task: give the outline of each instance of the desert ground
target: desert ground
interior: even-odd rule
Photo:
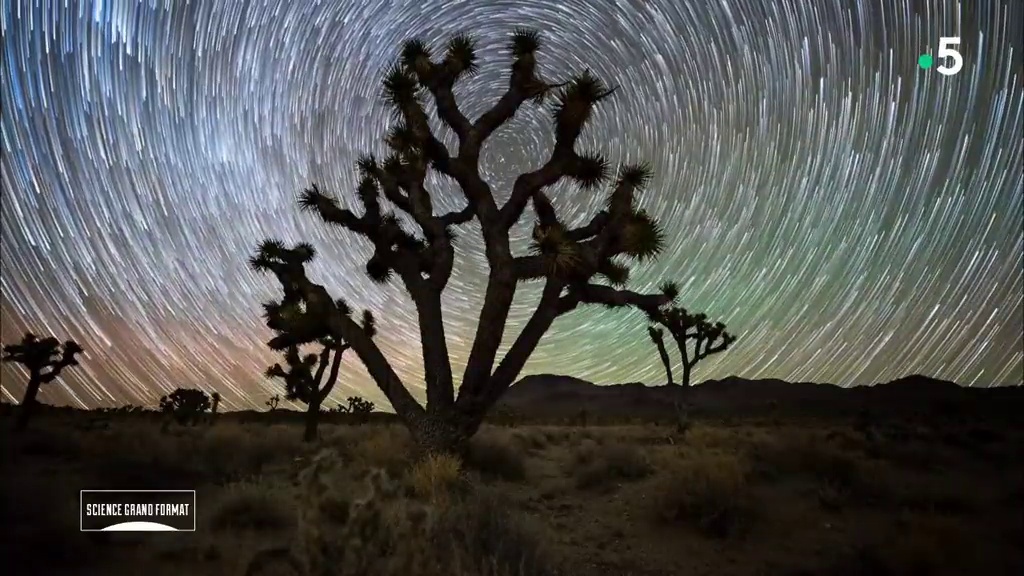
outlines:
[[[419,458],[402,426],[386,420],[360,424],[325,417],[318,443],[303,444],[301,419],[265,413],[242,418],[226,413],[194,426],[170,424],[157,412],[107,412],[43,409],[24,433],[4,438],[2,506],[5,574],[162,575],[508,575],[722,576],[1024,574],[1024,425],[932,420],[854,421],[774,418],[688,421],[674,424],[488,424],[476,437],[466,463],[446,457]],[[79,490],[99,488],[196,488],[198,525],[196,532],[115,534],[79,532]],[[8,427],[12,409],[6,405],[1,425]]]

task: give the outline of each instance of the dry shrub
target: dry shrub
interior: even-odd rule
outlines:
[[[285,427],[280,425],[265,427],[246,426],[232,423],[227,423],[206,429],[205,433],[194,440],[193,448],[189,451],[192,461],[217,480],[230,479],[235,480],[260,473],[264,468],[272,464],[289,462],[309,451],[301,439],[300,431],[296,428]]]
[[[442,558],[448,557],[447,562],[456,570],[436,574],[474,576],[553,576],[555,572],[552,567],[549,553],[542,544],[546,539],[542,527],[513,512],[511,507],[497,492],[480,490],[441,513],[432,531],[434,545]]]
[[[443,507],[447,505],[454,491],[460,486],[462,479],[462,473],[461,462],[457,457],[446,454],[429,454],[414,465],[408,472],[408,478],[412,489],[415,494],[433,504]]]
[[[854,487],[862,477],[862,461],[856,455],[824,442],[817,438],[812,437],[802,439],[794,438],[787,442],[779,440],[759,443],[751,452],[759,474],[770,479],[776,479],[788,475],[800,475],[807,476],[822,482],[848,488]]]
[[[574,453],[570,465],[570,472],[574,476],[577,487],[581,489],[596,489],[607,488],[618,482],[645,478],[653,472],[653,467],[648,457],[638,447],[622,443],[615,443],[602,446],[591,440],[585,440]]]
[[[408,499],[402,485],[380,469],[369,472],[361,497],[353,498],[351,492],[336,490],[334,479],[347,464],[335,452],[325,451],[317,455],[300,475],[299,523],[295,541],[291,545],[265,550],[256,554],[245,573],[249,576],[268,574],[273,569],[289,570],[301,576],[471,576],[545,576],[550,573],[543,562],[535,531],[523,527],[509,514],[507,505],[474,495],[466,499],[456,498],[443,508]],[[452,466],[442,455],[424,467],[434,466],[440,476],[451,472]]]
[[[354,445],[349,452],[356,463],[372,468],[382,468],[393,474],[398,473],[406,469],[413,458],[415,447],[411,436],[405,428],[400,426],[377,427]]]
[[[524,481],[527,475],[525,459],[521,450],[510,442],[505,436],[492,433],[477,434],[471,441],[466,456],[466,465],[487,475],[515,482]]]
[[[533,451],[538,451],[543,450],[548,447],[548,440],[545,434],[535,428],[528,430],[520,428],[512,436],[516,443],[525,449]]]
[[[217,500],[217,504],[210,517],[210,526],[215,530],[227,531],[248,530],[259,532],[277,532],[285,530],[294,525],[294,501],[283,493],[282,486],[271,486],[257,482],[243,482],[230,485]]]
[[[654,497],[657,512],[663,520],[674,523],[681,522],[692,526],[707,536],[722,538],[731,536],[740,531],[751,517],[753,505],[748,487],[748,464],[736,455],[712,452],[697,452],[677,461],[659,478]]]
[[[729,428],[719,425],[714,426],[698,422],[689,427],[684,440],[686,445],[693,448],[727,451],[732,451],[742,444],[746,444],[750,441],[743,437],[739,429]]]

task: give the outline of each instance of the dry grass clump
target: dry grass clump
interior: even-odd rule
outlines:
[[[295,501],[278,486],[267,485],[260,482],[241,482],[228,486],[217,500],[217,504],[210,517],[210,528],[221,531],[235,531],[246,530],[258,532],[280,532],[292,527],[296,520],[294,512]]]
[[[807,438],[791,438],[787,441],[777,440],[762,442],[752,448],[752,454],[759,474],[769,480],[794,475],[809,477],[824,483],[830,483],[845,487],[854,487],[863,476],[862,471],[863,456],[843,449],[815,437]]]
[[[415,447],[413,440],[407,429],[402,426],[394,425],[377,427],[354,444],[348,451],[355,463],[370,468],[381,468],[392,474],[397,474],[406,469],[414,459]]]
[[[486,475],[514,482],[526,480],[527,473],[525,459],[522,449],[513,444],[506,436],[489,431],[477,434],[471,441],[466,456],[466,465]]]
[[[516,430],[512,436],[515,442],[527,450],[537,452],[544,450],[548,447],[548,438],[544,433],[535,429],[529,430]]]
[[[657,513],[665,522],[689,524],[705,535],[718,538],[724,538],[737,534],[751,518],[753,506],[748,483],[749,469],[747,463],[738,456],[725,453],[703,451],[688,454],[672,464],[658,480],[654,498]]]
[[[430,503],[443,508],[447,506],[453,494],[462,484],[462,463],[457,457],[447,454],[430,454],[412,466],[408,473],[409,482],[414,494]]]
[[[647,455],[635,446],[617,442],[606,445],[598,445],[595,441],[587,440],[574,452],[570,464],[570,472],[574,478],[578,489],[598,489],[607,488],[619,482],[637,480],[647,477],[653,472],[653,467]]]
[[[476,491],[439,514],[431,532],[433,545],[442,558],[442,563],[452,567],[452,571],[433,573],[439,576],[552,576],[556,573],[552,567],[550,552],[542,544],[548,540],[542,527],[511,511],[511,506],[494,491]]]

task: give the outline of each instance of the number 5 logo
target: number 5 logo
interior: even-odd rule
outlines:
[[[943,75],[951,76],[956,74],[963,68],[963,56],[954,48],[960,44],[960,37],[942,37],[939,39],[938,58],[945,60],[948,58],[952,58],[952,66],[940,65],[935,69]]]

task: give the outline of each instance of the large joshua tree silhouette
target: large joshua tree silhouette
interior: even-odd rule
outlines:
[[[375,249],[365,268],[372,281],[383,283],[399,278],[416,306],[425,373],[426,406],[419,404],[372,339],[322,285],[308,279],[305,268],[316,252],[306,243],[290,247],[277,240],[265,240],[250,261],[255,270],[272,272],[283,288],[282,334],[270,344],[281,350],[331,336],[349,344],[419,443],[428,450],[459,451],[477,430],[486,413],[515,379],[555,319],[585,304],[638,308],[652,314],[672,301],[677,289],[669,282],[660,293],[641,293],[626,289],[631,262],[649,260],[661,251],[665,235],[656,220],[637,206],[637,197],[653,175],[647,163],[620,167],[603,208],[584,225],[572,228],[559,218],[545,190],[566,178],[586,189],[592,190],[612,179],[607,159],[599,153],[576,151],[576,142],[597,106],[615,91],[586,70],[559,84],[544,80],[536,61],[541,38],[535,31],[520,29],[513,32],[508,46],[512,57],[510,80],[504,94],[475,121],[467,118],[452,91],[457,81],[478,69],[474,38],[463,34],[453,37],[438,57],[420,40],[405,41],[398,61],[385,75],[382,92],[399,120],[384,138],[390,152],[383,160],[367,154],[358,160],[360,216],[314,185],[300,193],[299,207],[370,241]],[[457,395],[445,334],[441,296],[451,277],[455,255],[453,227],[477,219],[489,269],[479,321]],[[554,141],[550,155],[516,178],[506,202],[500,205],[490,184],[481,177],[480,159],[483,143],[529,102],[540,103],[552,96]],[[497,356],[518,284],[529,280],[544,283],[534,312],[500,361]],[[467,203],[462,210],[437,214],[426,178],[432,170],[455,181]],[[513,255],[509,234],[531,202],[535,216],[530,254]],[[453,154],[431,130],[426,107],[428,100],[458,140]],[[409,217],[417,230],[410,233],[382,202],[382,198]]]
[[[343,355],[350,347],[347,343],[329,335],[319,339],[320,350],[319,354],[301,355],[298,344],[291,341],[285,336],[286,348],[283,355],[287,367],[277,364],[270,366],[265,373],[267,377],[283,379],[286,387],[286,399],[303,403],[307,405],[304,441],[311,442],[316,439],[320,412],[323,402],[333,390],[339,376]],[[265,316],[272,327],[279,326],[283,304],[271,302],[264,305]],[[375,333],[375,320],[370,311],[364,311],[362,326],[364,335],[371,339]],[[339,301],[334,304],[348,314],[347,305],[344,301]]]
[[[686,388],[690,385],[693,368],[702,360],[710,356],[724,351],[736,341],[736,337],[726,331],[726,325],[720,322],[712,323],[704,313],[694,314],[684,308],[676,306],[667,306],[648,312],[648,316],[651,322],[664,326],[675,341],[681,358],[681,385]],[[662,338],[662,331],[654,326],[648,326],[648,332],[657,347],[668,372],[669,384],[673,384],[670,365]]]
[[[77,355],[85,351],[76,341],[68,340],[62,343],[55,337],[40,338],[34,334],[27,332],[19,343],[4,345],[2,349],[3,354],[0,361],[18,363],[25,367],[30,376],[15,424],[15,430],[25,429],[38,402],[37,395],[41,385],[52,382],[60,375],[64,368],[78,365]]]

